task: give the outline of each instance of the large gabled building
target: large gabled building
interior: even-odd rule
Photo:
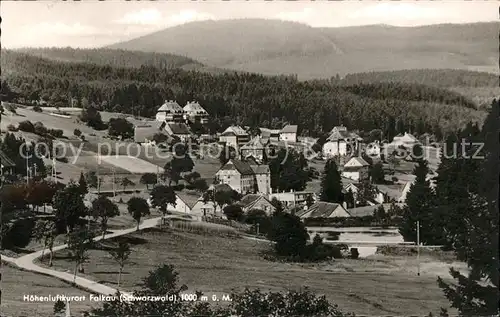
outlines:
[[[327,158],[335,156],[355,155],[359,151],[362,140],[360,136],[353,132],[348,131],[346,127],[342,126],[335,126],[331,131],[327,139],[327,141],[323,146],[323,156]]]
[[[237,150],[243,145],[250,141],[250,135],[242,127],[238,126],[229,126],[219,137],[219,143],[224,144],[229,147],[232,147]]]
[[[165,100],[164,104],[157,110],[156,120],[161,122],[176,123],[184,123],[184,110],[176,101],[172,100]]]
[[[193,102],[187,102],[186,107],[185,105],[183,109],[184,113],[184,118],[186,122],[195,123],[195,122],[199,123],[204,124],[208,123],[208,119],[209,115],[207,111],[197,102],[195,101],[191,101]]]
[[[241,194],[258,193],[265,194],[265,195],[269,194],[271,190],[270,171],[268,165],[252,165],[248,162],[235,159],[230,159],[225,165],[220,168],[215,177],[220,183],[229,185],[232,189]]]

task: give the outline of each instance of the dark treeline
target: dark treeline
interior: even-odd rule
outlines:
[[[175,99],[182,105],[189,100],[198,100],[222,126],[232,123],[276,128],[288,123],[300,125],[303,134],[318,136],[328,131],[334,126],[342,123],[349,128],[367,131],[374,129],[385,129],[395,121],[400,122],[413,131],[417,123],[424,122],[425,132],[433,132],[437,125],[444,133],[454,131],[470,121],[482,121],[485,113],[464,107],[439,103],[449,97],[438,97],[431,102],[405,100],[401,94],[384,100],[365,96],[360,92],[355,93],[326,81],[299,82],[294,76],[266,76],[248,73],[232,73],[216,74],[176,69],[167,70],[150,66],[142,66],[138,68],[123,68],[84,63],[57,62],[6,50],[2,55],[2,69],[5,75],[4,95],[11,89],[27,100],[44,99],[53,104],[67,105],[72,97],[81,106],[95,105],[97,109],[152,117],[165,99]]]
[[[483,72],[449,69],[418,69],[416,70],[405,70],[378,72],[371,72],[351,74],[346,75],[342,82],[348,85],[364,83],[392,82],[414,84],[421,84],[442,87],[498,87],[499,83],[498,77],[494,74]]]
[[[76,49],[69,47],[64,48],[26,48],[15,50],[17,51],[40,57],[61,61],[76,62],[91,63],[104,66],[121,67],[132,67],[137,68],[143,65],[169,69],[177,68],[202,66],[202,64],[188,57],[178,55],[163,53],[153,53],[137,51],[131,51],[101,48],[95,49]]]
[[[458,93],[440,88],[417,84],[382,82],[380,83],[358,84],[343,86],[344,89],[358,95],[382,100],[391,99],[396,99],[412,101],[436,102],[449,105],[456,105],[474,109],[478,106],[475,103],[462,95]]]

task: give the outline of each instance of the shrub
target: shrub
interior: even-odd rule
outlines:
[[[16,107],[14,105],[10,104],[9,103],[6,107],[8,111],[9,111],[14,114],[17,114]]]
[[[393,183],[394,182],[398,182],[398,178],[394,176],[392,178]]]
[[[84,141],[86,140],[84,135],[82,134],[80,137],[81,140]]]
[[[226,216],[228,220],[232,220],[241,221],[243,218],[243,211],[241,207],[237,205],[229,205],[224,208],[223,211]]]
[[[42,122],[36,122],[34,125],[34,132],[39,135],[42,136],[46,134],[47,133],[47,129]]]
[[[7,126],[7,130],[13,132],[17,132],[18,130],[18,128],[12,124],[10,124]]]
[[[41,107],[37,105],[36,105],[31,109],[36,112],[41,112],[43,111]]]
[[[64,133],[63,130],[59,129],[50,129],[49,128],[48,133],[51,135],[57,138],[62,138]]]
[[[35,132],[35,128],[31,121],[27,120],[19,123],[18,128],[21,131],[26,132],[33,133]]]
[[[74,129],[73,134],[78,137],[80,137],[82,134],[82,132],[78,129]]]

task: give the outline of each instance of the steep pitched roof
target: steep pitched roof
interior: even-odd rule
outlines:
[[[231,135],[233,134],[237,136],[244,136],[249,134],[241,127],[239,126],[230,126],[224,132],[223,131],[221,135]]]
[[[222,170],[227,170],[236,169],[240,174],[245,175],[252,175],[255,173],[254,172],[250,165],[246,162],[234,159],[230,159],[221,169]]]
[[[173,134],[180,135],[189,135],[190,133],[189,129],[187,125],[183,123],[169,123],[167,124],[173,133]]]
[[[242,197],[242,199],[237,203],[243,208],[248,209],[252,209],[256,204],[258,202],[262,200],[266,201],[269,205],[272,205],[270,201],[264,196],[259,194],[249,194]]]
[[[251,165],[251,167],[254,173],[257,174],[266,174],[270,173],[270,170],[268,165],[262,164],[260,165]]]
[[[6,167],[15,167],[16,165],[1,149],[0,152],[0,162],[1,166]]]
[[[343,166],[346,167],[360,167],[369,166],[369,162],[368,164],[363,158],[359,157],[353,157]]]
[[[188,207],[192,209],[196,203],[197,203],[200,198],[197,196],[192,195],[181,192],[177,192],[176,195],[176,196],[184,202]]]
[[[337,203],[333,203],[325,202],[320,201],[313,204],[309,209],[302,211],[297,214],[300,218],[324,218],[345,217],[349,217],[351,216],[348,211],[346,211],[342,205]]]
[[[298,129],[298,126],[296,125],[287,125],[279,132],[282,133],[297,133]]]
[[[164,112],[166,111],[173,112],[183,112],[183,110],[181,106],[175,101],[171,100],[165,100],[164,104],[156,111],[160,112]]]
[[[259,149],[261,150],[265,148],[265,144],[261,137],[259,136],[252,138],[248,143],[247,143],[241,147],[242,151],[244,149],[259,150]]]
[[[207,112],[198,102],[192,101],[194,102],[187,102],[186,106],[184,106],[183,110],[186,112],[198,112],[207,113]]]
[[[335,141],[347,139],[361,139],[359,135],[353,132],[349,132],[346,127],[342,126],[337,126],[332,129],[327,139],[329,141]]]

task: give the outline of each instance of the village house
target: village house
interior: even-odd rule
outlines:
[[[343,185],[343,190],[342,190],[344,194],[348,193],[349,191],[352,192],[355,202],[357,201],[357,197],[359,190],[359,184],[351,183],[347,183]],[[368,201],[368,204],[372,205],[384,203],[385,199],[385,195],[375,186],[376,193],[372,199]]]
[[[263,194],[267,195],[271,193],[272,192],[271,185],[271,175],[270,170],[268,165],[262,164],[252,164],[250,165],[253,171],[255,176],[255,180],[257,187],[257,192]]]
[[[222,184],[226,184],[236,191],[241,194],[256,193],[268,194],[271,190],[270,183],[270,171],[268,165],[251,165],[246,161],[231,159],[225,165],[220,168],[215,177]]]
[[[353,155],[358,153],[360,145],[362,138],[360,137],[356,133],[347,131],[347,128],[343,126],[335,126],[331,131],[326,143],[323,146],[323,155],[326,159],[334,156],[338,156]]]
[[[184,112],[182,108],[176,101],[170,100],[165,100],[165,102],[157,111],[156,120],[162,122],[182,123],[184,120]]]
[[[203,217],[211,216],[223,218],[225,217],[222,210],[212,201],[205,201],[203,195],[201,195],[193,206],[192,209],[192,213],[196,215],[200,215]],[[213,191],[218,192],[223,191],[228,192],[232,192],[233,190],[229,185],[225,184],[217,184],[215,185],[210,185],[207,191]]]
[[[263,210],[266,214],[271,215],[275,211],[275,207],[271,203],[266,197],[265,195],[257,194],[248,194],[243,197],[236,205],[240,206],[245,213],[248,213],[250,210],[255,209]]]
[[[171,210],[181,214],[189,215],[194,220],[200,221],[203,215],[202,210],[193,208],[196,204],[198,202],[198,198],[195,196],[187,194],[180,192],[176,193],[176,200],[175,204]]]
[[[14,172],[16,165],[1,149],[0,151],[0,176],[9,175],[15,174],[14,173]]]
[[[369,164],[363,158],[359,157],[352,157],[344,166],[342,171],[341,176],[355,181],[356,182],[361,182],[369,179]]]
[[[280,131],[279,136],[279,140],[283,142],[291,142],[296,143],[297,141],[297,136],[298,126],[296,125],[287,125]]]
[[[378,140],[367,144],[367,145],[364,150],[365,154],[373,158],[380,158],[381,154],[381,146]]]
[[[218,181],[222,184],[226,184],[236,191],[241,194],[254,193],[256,186],[255,175],[253,170],[250,165],[246,162],[234,159],[231,159],[223,166],[218,171],[215,176]]]
[[[251,140],[240,148],[240,155],[242,160],[244,160],[249,157],[252,157],[258,161],[261,162],[263,161],[264,157],[267,143],[264,143],[260,136],[256,136]]]
[[[190,139],[191,135],[189,128],[186,124],[182,123],[166,123],[164,127],[165,132],[170,136],[174,137],[178,137],[182,142],[186,142]]]
[[[311,191],[294,191],[292,190],[288,192],[281,192],[271,193],[269,196],[269,200],[275,198],[282,203],[284,208],[292,208],[297,206],[302,207],[306,207],[308,202],[313,202],[317,200],[315,193]]]
[[[341,204],[318,201],[312,205],[307,209],[296,214],[300,219],[323,218],[352,217],[349,213]]]
[[[219,143],[224,144],[229,147],[233,147],[234,149],[238,150],[240,146],[244,145],[250,141],[250,136],[242,127],[238,126],[229,126],[219,137]]]
[[[183,109],[184,113],[184,118],[186,122],[190,122],[192,123],[197,122],[203,124],[209,123],[208,122],[209,113],[197,102],[195,101],[191,101],[193,102],[187,102],[186,107],[185,105]]]
[[[390,146],[395,147],[403,146],[410,149],[416,144],[420,144],[419,140],[411,134],[410,134],[406,132],[403,134],[399,134],[394,137],[392,142],[388,145]]]
[[[264,142],[278,142],[280,139],[280,131],[281,130],[277,129],[259,128],[259,129],[261,133],[261,137]]]

